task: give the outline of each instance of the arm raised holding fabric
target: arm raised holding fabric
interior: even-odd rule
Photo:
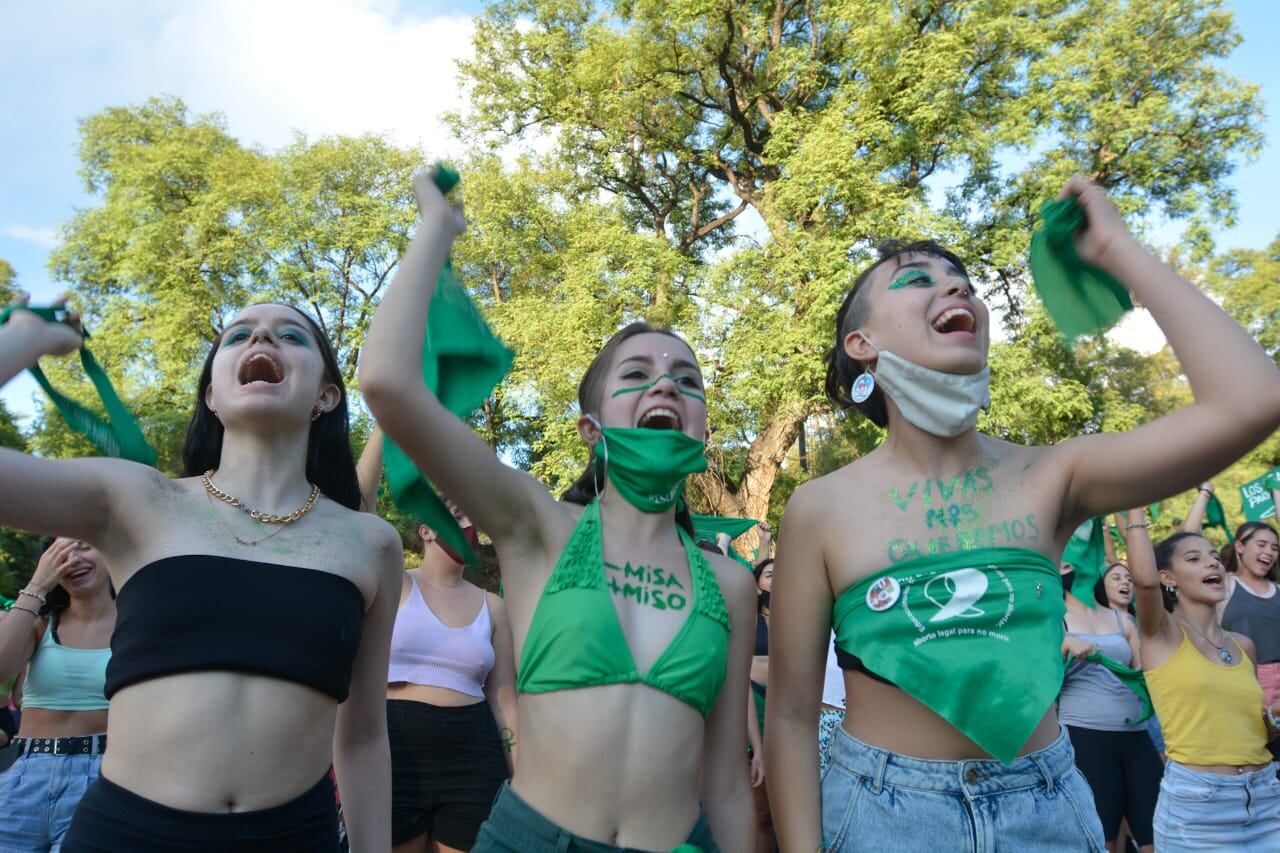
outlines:
[[[1074,510],[1069,524],[1129,506],[1142,505],[1184,490],[1227,467],[1271,434],[1280,424],[1280,371],[1262,349],[1229,315],[1178,273],[1139,244],[1101,189],[1078,176],[1067,183],[1060,198],[1075,197],[1085,212],[1088,224],[1076,235],[1076,246],[1083,261],[1104,270],[1131,289],[1153,316],[1179,360],[1195,398],[1191,404],[1126,433],[1085,436],[1065,443],[1059,450],[1069,455],[1070,476],[1067,506]]]

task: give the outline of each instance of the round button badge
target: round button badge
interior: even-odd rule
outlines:
[[[894,578],[886,576],[875,582],[868,590],[866,597],[866,602],[869,609],[875,612],[882,612],[894,606],[901,595],[901,586]]]

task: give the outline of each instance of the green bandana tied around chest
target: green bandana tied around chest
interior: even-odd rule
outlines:
[[[450,260],[446,262],[438,280],[431,304],[421,358],[424,383],[450,412],[464,419],[480,406],[510,369],[514,354],[493,333],[454,274]],[[443,542],[473,566],[476,561],[474,551],[448,508],[406,454],[388,438],[384,451],[388,488],[397,507],[416,518],[436,532]],[[446,193],[458,183],[458,174],[441,166],[434,177],[437,188]]]
[[[1137,725],[1144,722],[1154,714],[1153,703],[1142,671],[1135,670],[1097,652],[1096,652],[1086,657],[1087,661],[1103,666],[1118,678],[1125,687],[1135,694],[1142,706],[1142,713],[1138,719],[1125,719],[1125,725]]]
[[[1110,328],[1126,312],[1134,308],[1126,288],[1107,273],[1086,263],[1079,257],[1072,240],[1074,233],[1085,224],[1085,215],[1078,202],[1073,198],[1061,201],[1046,201],[1041,208],[1042,226],[1032,235],[1030,249],[1030,266],[1034,283],[1049,315],[1063,336],[1070,342],[1082,335]]]
[[[705,444],[678,430],[662,429],[603,427],[601,439],[592,450],[595,463],[625,500],[643,512],[656,513],[671,509],[680,498],[687,476],[707,470]]]
[[[53,388],[38,364],[32,365],[29,371],[37,383],[44,391],[69,427],[87,437],[102,455],[129,460],[154,467],[157,457],[155,450],[148,444],[137,421],[121,401],[105,372],[87,348],[83,345],[78,352],[85,373],[97,392],[107,416],[107,422],[80,404]],[[0,310],[0,326],[5,324],[14,310],[30,311],[48,322],[57,322],[60,309],[24,307]],[[86,340],[90,337],[87,331],[82,334]]]
[[[870,575],[843,592],[834,604],[833,622],[839,648],[860,658],[867,669],[891,682],[934,711],[1002,763],[1011,763],[1055,700],[1064,680],[1061,653],[1065,608],[1057,566],[1041,554],[1018,548],[984,548],[914,559]]]

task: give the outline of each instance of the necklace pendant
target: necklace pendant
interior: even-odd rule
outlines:
[[[1230,651],[1226,649],[1219,649],[1219,655],[1222,660],[1226,663],[1233,663],[1233,657]]]

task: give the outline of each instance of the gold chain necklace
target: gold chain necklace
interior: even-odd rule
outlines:
[[[312,509],[317,502],[320,490],[318,486],[312,484],[309,496],[301,507],[288,515],[280,516],[252,510],[235,497],[223,491],[213,484],[211,478],[214,469],[210,469],[201,478],[210,502],[215,498],[247,513],[251,518],[262,523],[280,525],[265,536],[252,540],[246,540],[238,536],[224,521],[223,525],[239,545],[255,546],[277,535]]]

